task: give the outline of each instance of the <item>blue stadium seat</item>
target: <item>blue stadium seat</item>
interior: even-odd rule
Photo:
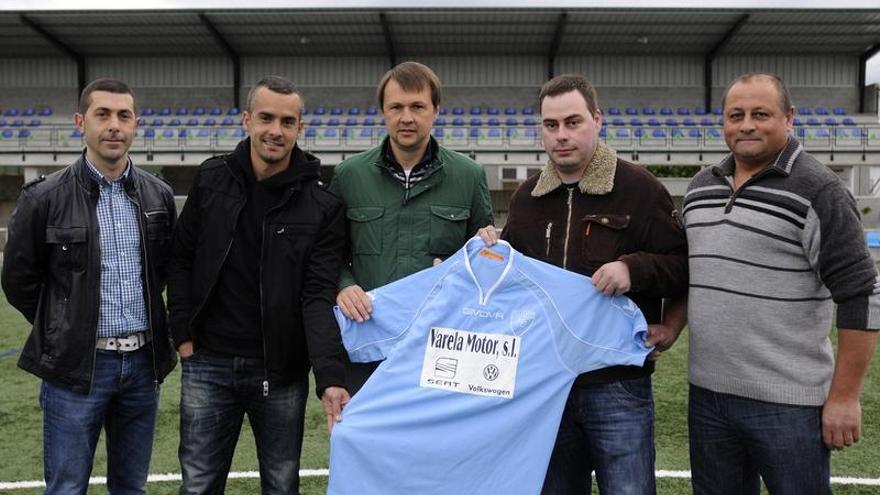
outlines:
[[[23,127],[25,124],[24,120],[22,119],[16,119],[11,122],[10,127]]]
[[[800,115],[812,115],[812,111],[813,110],[808,107],[798,107],[796,112]]]
[[[525,107],[523,107],[521,113],[523,115],[528,115],[530,116],[535,115],[535,111],[533,107],[529,106]]]
[[[203,116],[207,113],[205,107],[203,107],[199,106],[199,107],[194,108],[193,113],[194,116]]]
[[[151,128],[148,128],[144,130],[144,137],[147,138],[155,138],[155,129]]]
[[[208,129],[202,128],[200,129],[199,129],[197,133],[197,137],[202,138],[209,138],[210,136],[210,132]]]
[[[617,116],[621,115],[621,110],[617,107],[608,107],[607,110],[607,114],[613,116]]]
[[[525,128],[523,133],[525,138],[536,138],[537,136],[537,131],[536,129],[531,127],[526,127],[528,128]]]
[[[799,126],[803,125],[803,123],[799,117],[794,117],[793,121],[793,125],[795,126]]]
[[[4,116],[15,117],[13,116],[18,116],[19,114],[18,110],[14,108],[9,108],[11,109],[7,109],[4,113]]]
[[[842,107],[835,107],[832,111],[833,114],[837,116],[842,116],[846,115],[846,110]]]
[[[643,123],[641,119],[637,117],[632,117],[629,122],[630,126],[636,127],[640,127],[644,124]]]
[[[481,134],[481,129],[478,127],[471,127],[469,131],[469,136],[472,138],[480,138]]]
[[[816,107],[815,109],[815,113],[816,115],[825,116],[829,115],[829,111],[824,107]]]
[[[482,119],[478,117],[472,117],[470,120],[470,126],[474,127],[478,127],[483,125]]]
[[[170,129],[165,129],[162,134],[162,138],[171,139],[175,137],[176,137],[175,134],[174,130]]]
[[[496,127],[500,125],[500,120],[496,117],[492,117],[488,119],[487,124],[487,125],[492,127]]]
[[[837,126],[838,122],[836,118],[832,117],[829,116],[824,119],[824,124],[828,126]]]
[[[703,126],[714,126],[715,122],[712,118],[708,117],[702,117],[700,121],[700,125]]]
[[[512,116],[517,114],[517,112],[516,108],[512,107],[506,107],[504,110],[504,114]]]
[[[721,138],[721,134],[719,130],[714,128],[711,128],[706,131],[707,136],[712,138],[719,139]]]
[[[673,126],[678,126],[679,123],[678,122],[675,118],[670,117],[665,120],[665,125],[668,126],[675,127]]]
[[[154,118],[150,124],[151,126],[155,127],[159,127],[164,126],[164,119],[160,118],[156,117],[158,118]]]
[[[210,111],[210,115],[215,116],[223,115],[222,114],[223,112],[221,107],[216,107],[215,105]]]
[[[305,130],[305,137],[308,138],[312,138],[316,137],[317,133],[316,129],[312,127],[310,127]]]
[[[830,134],[828,130],[823,128],[821,129],[817,129],[815,135],[818,138],[829,138]]]
[[[32,107],[28,107],[24,109],[23,110],[21,114],[21,115],[25,117],[30,117],[34,116],[36,112],[35,111]]]
[[[518,124],[518,120],[514,117],[508,117],[505,121],[505,125],[508,126],[517,126]]]
[[[845,128],[836,128],[838,129],[834,129],[834,135],[839,138],[847,138],[851,136],[851,133]],[[859,137],[857,136],[852,136],[855,137]]]
[[[464,118],[460,117],[454,117],[452,121],[452,125],[456,127],[460,127],[465,125],[465,123]]]
[[[378,108],[375,106],[368,106],[366,109],[365,114],[369,116],[373,116],[378,115]]]
[[[168,126],[176,127],[181,125],[181,120],[177,118],[174,118],[169,121]]]
[[[362,125],[367,126],[375,126],[376,122],[374,118],[372,117],[367,117],[363,120]]]
[[[45,107],[40,110],[39,115],[39,116],[43,117],[47,117],[52,115],[53,113],[51,108],[49,107]]]
[[[820,125],[820,121],[817,119],[813,117],[807,119],[807,125],[812,126],[816,126]]]
[[[689,117],[685,117],[682,121],[682,125],[690,127],[692,127],[696,125],[696,123],[693,119]]]
[[[361,108],[357,106],[353,106],[348,109],[348,115],[352,116],[356,116],[361,114]]]
[[[795,128],[795,133],[798,138],[804,139],[807,136],[806,129],[802,127],[800,128]]]
[[[625,124],[625,122],[623,118],[617,117],[612,120],[612,125],[615,126],[624,126]]]
[[[372,138],[373,133],[372,129],[365,128],[361,128],[359,133],[359,137],[362,138]]]
[[[455,138],[463,138],[465,137],[465,133],[463,129],[461,128],[453,128],[452,133],[452,137]]]
[[[336,107],[332,107],[330,111],[330,115],[342,115],[343,113],[343,111],[341,107],[335,106]]]
[[[614,135],[618,138],[629,138],[631,137],[630,130],[625,128],[621,128],[623,129],[617,129]]]
[[[186,123],[187,126],[197,126],[199,125],[199,121],[197,118],[193,117],[191,118],[189,118]]]
[[[148,108],[144,108],[141,114],[141,115],[147,117],[152,116],[156,113],[155,112],[152,107],[146,107]]]
[[[31,121],[27,123],[27,126],[30,127],[39,127],[42,123],[40,119],[32,119]]]
[[[693,138],[701,138],[702,136],[702,132],[698,129],[689,129],[688,132],[688,137]]]
[[[681,139],[685,137],[685,133],[682,129],[674,128],[676,129],[671,129],[670,134],[672,138],[677,139]]]
[[[677,115],[683,116],[686,115],[690,115],[690,109],[686,107],[678,107],[676,111]]]
[[[175,114],[179,116],[185,116],[189,114],[189,112],[188,108],[184,107],[178,107]]]
[[[0,135],[5,139],[10,139],[14,137],[14,133],[13,131],[9,129],[4,129]]]
[[[487,137],[492,138],[501,138],[501,133],[500,129],[496,128],[490,128],[487,133]]]
[[[82,138],[83,136],[83,134],[81,130],[79,129],[75,129],[70,133],[69,137],[74,138]]]
[[[857,124],[856,123],[853,118],[849,117],[845,117],[842,121],[843,125],[848,126],[854,126]]]
[[[350,117],[345,120],[345,124],[344,125],[348,127],[356,126],[358,124],[357,119],[353,117]]]
[[[694,114],[698,116],[704,116],[708,114],[710,112],[707,112],[706,108],[701,106],[697,106],[694,110]]]
[[[674,114],[673,110],[669,107],[661,107],[660,112],[659,110],[660,115],[669,116]]]
[[[624,110],[624,114],[627,115],[638,115],[638,111],[636,108],[632,107],[626,107]]]
[[[245,131],[241,128],[235,128],[231,133],[232,137],[244,138],[245,136]]]
[[[231,117],[227,116],[222,120],[221,125],[226,126],[231,126],[235,125],[235,120]]]
[[[506,130],[506,134],[508,138],[513,138],[517,136],[518,136],[519,130],[519,129],[512,127],[511,127]]]
[[[723,115],[723,111],[721,107],[713,107],[711,113],[714,115],[719,116]]]
[[[653,127],[657,127],[661,125],[661,121],[656,118],[653,117],[649,119],[648,118],[647,125]]]
[[[182,138],[186,138],[189,137],[189,130],[185,128],[181,128],[178,133],[178,137]]]
[[[659,128],[655,129],[653,129],[651,136],[655,138],[664,138],[666,137],[666,133],[665,129]]]
[[[443,116],[438,116],[435,120],[434,122],[434,126],[440,127],[448,125],[445,117]]]
[[[208,126],[215,126],[216,124],[216,120],[213,118],[211,117],[204,120],[203,125]]]
[[[523,125],[526,126],[530,127],[537,126],[538,124],[537,120],[535,118],[531,117],[525,117],[523,121]]]
[[[444,116],[448,114],[449,113],[448,109],[444,106],[441,106],[438,112],[438,114]]]
[[[457,106],[452,108],[452,114],[457,116],[464,115],[464,108]]]
[[[607,128],[603,126],[600,130],[598,136],[601,138],[606,138],[607,136]]]
[[[317,117],[312,117],[307,125],[312,126],[314,127],[323,125],[323,122],[321,118]]]
[[[487,114],[490,115],[496,116],[499,115],[499,112],[498,108],[490,106],[491,107],[487,107]]]
[[[235,116],[240,114],[241,113],[239,108],[235,107],[230,107],[227,111],[227,115],[231,116]]]
[[[652,107],[643,107],[642,112],[643,115],[656,115],[656,110]]]
[[[340,125],[340,123],[339,119],[335,117],[330,117],[332,118],[329,118],[326,125],[332,127],[336,127]],[[331,110],[331,114],[332,116],[332,112]],[[325,135],[326,137],[326,132]]]
[[[31,137],[31,131],[27,129],[20,129],[18,133],[18,138],[21,139],[26,139]]]
[[[302,111],[302,116],[309,115],[310,112],[308,108],[303,108]]]
[[[312,112],[313,115],[324,115],[326,114],[326,110],[324,106],[317,106]]]
[[[158,115],[163,116],[170,116],[171,114],[171,109],[167,107],[164,107],[159,110]]]
[[[0,127],[5,127],[7,124],[7,120],[5,119],[0,118]]]

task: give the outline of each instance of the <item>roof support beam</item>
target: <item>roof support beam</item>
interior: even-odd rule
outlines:
[[[714,61],[723,51],[729,44],[734,36],[743,28],[750,18],[750,14],[743,14],[737,21],[724,35],[714,47],[709,51],[704,60],[704,107],[707,111],[711,109],[712,103],[712,90],[714,83],[712,76],[712,70]]]
[[[563,11],[559,15],[551,44],[548,53],[548,79],[555,77],[556,70],[555,63],[567,22],[567,13]]]
[[[880,43],[876,43],[861,54],[859,60],[859,72],[857,86],[858,84],[859,98],[859,113],[865,113],[866,101],[865,95],[867,72],[867,63],[871,58],[880,53]]]
[[[223,49],[223,50],[230,59],[233,65],[233,105],[237,108],[241,108],[240,101],[241,77],[241,57],[223,36],[210,20],[204,13],[199,13],[198,16],[202,24],[211,34],[214,39]]]
[[[389,59],[389,67],[394,67],[397,62],[397,55],[395,50],[395,46],[390,27],[390,23],[385,12],[379,12],[379,18],[381,27],[384,37],[386,49]]]
[[[19,15],[21,22],[28,26],[40,35],[56,48],[63,52],[76,63],[77,71],[77,91],[76,96],[79,97],[86,85],[86,74],[85,57],[63,42],[36,22],[25,15]]]

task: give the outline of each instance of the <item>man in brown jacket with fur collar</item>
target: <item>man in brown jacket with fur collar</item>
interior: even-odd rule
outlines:
[[[595,288],[607,294],[626,294],[641,308],[649,324],[648,345],[656,346],[653,359],[673,344],[685,323],[685,297],[688,283],[686,239],[670,196],[662,184],[648,171],[618,158],[616,152],[600,141],[601,116],[594,87],[583,76],[561,75],[544,84],[539,95],[543,143],[550,159],[542,171],[524,182],[513,195],[509,210],[509,218],[500,236],[524,254],[591,277]],[[595,471],[600,493],[623,494],[655,494],[654,465],[654,411],[650,376],[654,368],[652,360],[645,367],[615,366],[579,376],[568,399],[543,488],[543,495],[590,493],[591,471]],[[480,230],[481,237],[491,246],[497,239],[495,228],[490,226]],[[668,300],[664,316],[664,298]]]

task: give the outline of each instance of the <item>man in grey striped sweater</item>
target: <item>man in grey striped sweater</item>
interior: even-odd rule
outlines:
[[[820,163],[790,134],[794,113],[788,89],[776,75],[752,72],[734,79],[724,96],[724,135],[731,152],[719,165],[702,170],[690,184],[683,206],[689,249],[690,286],[689,431],[694,494],[759,494],[761,477],[771,494],[830,494],[830,449],[843,449],[859,441],[861,419],[859,396],[876,344],[880,318],[877,271],[866,246],[854,198],[834,173]],[[835,304],[837,308],[838,347],[836,363],[829,337]]]

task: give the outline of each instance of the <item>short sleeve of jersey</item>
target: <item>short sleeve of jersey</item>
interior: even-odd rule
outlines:
[[[448,268],[445,264],[426,269],[399,280],[373,290],[368,293],[372,301],[372,312],[369,319],[359,323],[344,316],[339,307],[334,307],[334,312],[341,331],[343,342],[352,362],[374,362],[386,359],[389,353],[409,329],[414,318]]]

